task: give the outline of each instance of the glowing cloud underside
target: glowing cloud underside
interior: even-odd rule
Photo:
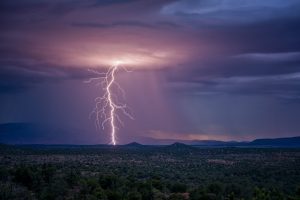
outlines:
[[[104,131],[106,124],[110,127],[111,143],[112,145],[116,145],[117,143],[116,131],[118,130],[118,124],[125,125],[118,114],[118,111],[131,119],[134,119],[129,112],[130,110],[128,106],[124,103],[121,102],[125,100],[125,92],[117,82],[115,77],[116,73],[119,69],[123,69],[127,72],[129,72],[125,67],[119,67],[118,63],[111,66],[106,73],[100,72],[96,70],[88,70],[98,75],[99,77],[89,79],[86,83],[94,83],[98,86],[100,86],[104,93],[102,96],[95,98],[95,106],[91,114],[95,116],[95,120],[96,128],[98,129],[101,127]],[[118,97],[118,93],[122,95],[122,101]]]

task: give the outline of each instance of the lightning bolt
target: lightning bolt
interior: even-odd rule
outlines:
[[[119,115],[119,112],[133,120],[134,119],[130,112],[130,108],[126,104],[121,102],[118,97],[118,93],[122,93],[122,99],[125,100],[125,91],[121,88],[120,84],[116,80],[116,73],[119,69],[123,69],[127,72],[131,72],[124,67],[120,67],[118,63],[113,65],[109,68],[107,72],[103,73],[93,69],[88,70],[93,73],[98,75],[100,77],[91,78],[87,81],[84,82],[89,83],[94,83],[98,86],[100,86],[104,93],[103,95],[95,98],[95,106],[91,113],[91,116],[95,115],[95,125],[98,130],[101,126],[104,131],[107,122],[110,128],[111,142],[112,146],[117,144],[116,135],[116,131],[119,129],[117,124],[120,124],[124,126],[124,124]]]

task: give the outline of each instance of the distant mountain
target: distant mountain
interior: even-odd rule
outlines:
[[[38,132],[37,127],[32,124],[28,123],[7,123],[3,124],[0,124],[0,141],[1,143],[12,144],[19,143],[17,144],[28,143],[29,141],[32,143],[38,142],[40,138]],[[36,140],[32,140],[33,137]]]
[[[300,147],[300,137],[291,137],[287,138],[283,138],[265,139],[258,139],[251,141],[240,142],[234,141],[228,141],[206,140],[184,140],[164,139],[144,138],[143,142],[147,144],[166,145],[172,145],[179,143],[184,145],[201,146],[206,146],[223,147],[221,146],[230,147],[245,147],[249,146],[250,147],[256,146],[273,147],[271,146],[278,147]]]
[[[11,144],[88,144],[94,141],[88,137],[84,138],[78,137],[76,136],[77,130],[61,129],[61,128],[43,124],[27,123],[22,123],[17,122],[13,123],[4,123],[0,124],[0,143]]]
[[[191,141],[187,144],[194,145],[209,146],[225,146],[236,145],[240,143],[241,142],[233,141],[225,141],[209,140],[195,140]]]
[[[267,139],[257,139],[249,143],[248,142],[248,146],[266,146],[287,147],[300,147],[300,136],[298,137],[281,138]]]
[[[187,145],[182,143],[176,142],[170,145],[169,146],[169,147],[178,148],[189,148],[191,147]]]
[[[140,138],[140,140],[139,140],[142,144],[155,145],[170,145],[176,143],[180,143],[188,145],[201,146],[222,146],[235,145],[240,143],[242,142],[232,141],[226,141],[208,140],[185,140],[167,139],[158,139],[147,137],[143,137],[145,138]]]
[[[89,144],[89,140],[85,141],[80,138],[74,137],[74,133],[66,130],[61,130],[54,127],[46,127],[35,124],[29,123],[6,123],[4,124],[0,124],[0,143],[7,144],[57,144],[55,145],[62,144],[60,145],[69,144]],[[246,142],[229,141],[207,140],[187,140],[165,139],[158,139],[146,137],[136,138],[138,142],[134,142],[124,145],[120,145],[127,147],[146,147],[141,144],[150,145],[170,145],[169,148],[184,148],[189,145],[193,146],[214,147],[300,147],[300,136],[296,137],[291,137],[281,138],[267,139],[269,138],[261,139],[257,139],[252,141]],[[100,147],[96,145],[95,147]]]
[[[175,151],[190,152],[196,149],[195,148],[195,147],[181,143],[177,142],[174,143],[165,147],[166,150]]]
[[[133,143],[130,143],[123,146],[130,147],[139,147],[144,146],[142,144],[135,142],[131,142]]]

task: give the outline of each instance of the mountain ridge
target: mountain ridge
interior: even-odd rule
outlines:
[[[271,138],[263,138],[257,139],[250,141],[230,141],[208,140],[187,140],[165,139],[157,139],[149,137],[142,137],[138,138],[132,142],[122,146],[131,146],[138,147],[146,145],[170,145],[176,143],[181,143],[186,145],[197,146],[208,146],[219,147],[226,146],[232,147],[236,146],[245,147],[257,147],[255,146],[263,147],[300,147],[300,136],[295,136],[293,137]],[[48,129],[49,133],[42,135],[40,134],[43,130],[31,123],[7,123],[3,124],[0,124],[0,143],[5,144],[40,144],[57,145],[52,139],[53,133],[58,131],[49,130]],[[71,145],[90,145],[86,144],[82,144],[77,141],[69,141]],[[70,132],[68,135],[72,135]],[[96,145],[94,144],[89,144],[92,145]]]
[[[294,137],[273,138],[265,138],[257,139],[250,141],[228,141],[208,140],[184,140],[160,139],[156,139],[152,138],[149,140],[153,143],[163,145],[171,145],[175,143],[180,143],[193,146],[234,146],[232,147],[237,146],[243,147],[252,146],[252,147],[257,146],[262,146],[287,147],[289,146],[294,147],[300,147],[300,136],[299,136]]]

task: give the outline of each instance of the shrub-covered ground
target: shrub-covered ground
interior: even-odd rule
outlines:
[[[300,149],[256,148],[200,148],[183,145],[163,146],[120,146],[114,147],[104,146],[12,146],[0,145],[0,199],[75,199],[132,200],[187,199],[195,200],[232,199],[270,200],[291,199],[300,199]]]

